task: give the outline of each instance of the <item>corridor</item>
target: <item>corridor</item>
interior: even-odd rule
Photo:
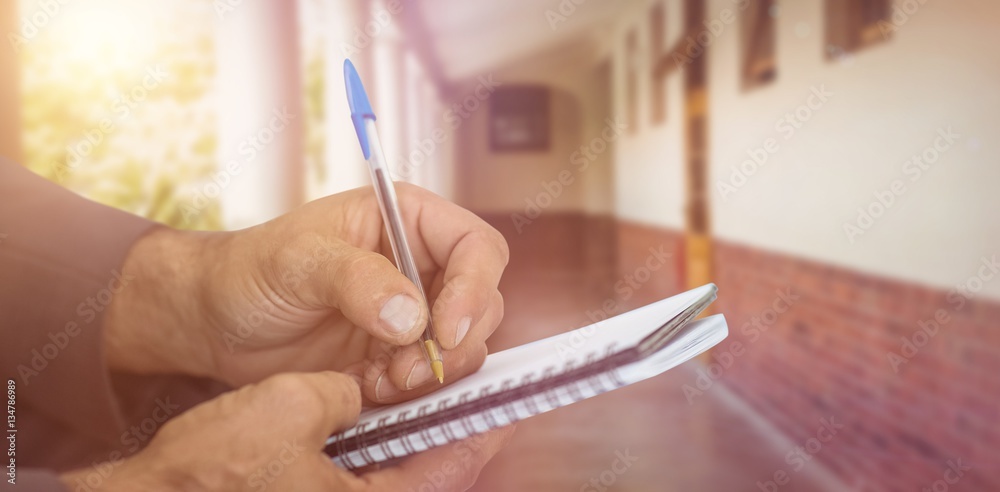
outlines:
[[[317,0],[237,2],[118,0],[70,3],[47,15],[35,0],[17,0],[0,7],[3,31],[18,34],[0,61],[0,91],[0,154],[92,200],[184,230],[237,230],[263,223],[311,200],[371,184],[344,95],[343,62],[350,57],[369,91],[382,142],[395,178],[422,186],[475,213],[502,233],[511,247],[511,261],[501,284],[506,315],[489,344],[491,353],[586,325],[710,282],[720,287],[711,313],[726,315],[730,336],[710,352],[654,379],[522,422],[510,445],[486,467],[473,491],[1000,491],[1000,221],[1000,165],[1000,91],[1000,3],[987,0],[403,0]],[[121,112],[115,98],[139,89],[144,98]],[[155,68],[169,74],[161,83],[143,87],[144,74]],[[431,477],[414,491],[436,490]]]

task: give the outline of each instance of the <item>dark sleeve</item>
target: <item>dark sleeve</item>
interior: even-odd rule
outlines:
[[[58,483],[55,473],[88,467],[98,481],[102,470],[93,463],[117,462],[141,449],[166,420],[229,389],[215,381],[178,375],[138,375],[109,371],[103,354],[102,325],[104,309],[131,280],[120,272],[131,245],[154,226],[153,222],[89,201],[39,177],[17,165],[0,159],[0,376],[15,389],[16,462],[19,475],[18,486],[31,479],[22,490],[46,490]]]
[[[30,467],[63,468],[84,456],[75,455],[73,446],[56,446],[58,438],[114,444],[126,422],[112,390],[111,377],[103,359],[101,331],[103,310],[129,279],[121,278],[121,265],[132,243],[153,225],[148,221],[86,200],[8,161],[0,160],[0,341],[0,372],[8,388],[13,382],[15,402],[17,484],[25,490],[52,490],[57,482],[53,474],[37,470],[29,473]]]
[[[6,488],[0,487],[0,490],[10,490],[14,491],[21,490],[35,492],[69,492],[69,489],[63,484],[55,473],[43,470],[19,470],[17,476],[16,483],[12,485],[5,481]]]

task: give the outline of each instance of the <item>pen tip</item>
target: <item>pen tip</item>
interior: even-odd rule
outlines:
[[[444,379],[443,364],[440,360],[432,360],[431,365],[432,371],[435,377],[438,379],[439,383],[443,384]]]

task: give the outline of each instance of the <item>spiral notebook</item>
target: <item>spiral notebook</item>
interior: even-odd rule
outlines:
[[[658,375],[694,357],[722,341],[728,333],[724,317],[716,314],[697,321],[691,321],[716,298],[716,286],[709,284],[579,329],[489,355],[479,371],[437,391],[408,402],[370,409],[362,413],[356,426],[329,438],[325,451],[341,468],[352,469],[400,458],[500,427]]]

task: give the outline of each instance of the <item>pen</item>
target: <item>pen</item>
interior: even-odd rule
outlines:
[[[350,60],[345,60],[344,67],[345,83],[352,121],[368,164],[380,209],[397,266],[404,275],[415,284],[426,305],[426,296],[405,233],[395,191],[382,149],[375,123],[376,117],[372,109],[364,87],[354,66]],[[440,383],[444,381],[443,365],[440,348],[434,336],[430,314],[420,339],[433,373]]]

